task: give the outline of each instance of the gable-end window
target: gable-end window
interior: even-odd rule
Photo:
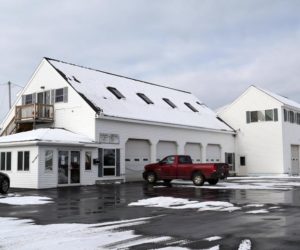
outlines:
[[[52,171],[53,169],[53,150],[46,150],[45,153],[45,170],[48,171]]]
[[[295,120],[294,117],[295,119],[294,112],[293,111],[289,111],[289,119],[290,123],[294,123],[295,121]]]
[[[258,112],[256,111],[251,111],[250,114],[250,122],[258,122]]]
[[[17,166],[18,171],[29,171],[29,167],[30,153],[29,151],[19,151],[18,154],[18,168]]]
[[[153,104],[155,103],[144,94],[142,93],[137,93],[138,96],[142,99],[148,104]]]
[[[119,99],[123,99],[121,98],[125,99],[125,97],[120,91],[113,87],[107,87],[108,90]]]
[[[177,107],[170,99],[166,98],[162,98],[167,104],[173,108],[176,108]]]
[[[0,157],[0,170],[5,171],[10,171],[11,169],[11,152],[1,152]]]
[[[287,121],[288,120],[287,115],[288,117],[287,112],[287,111],[288,110],[284,109],[284,121]]]
[[[63,88],[55,89],[55,98],[54,99],[55,103],[64,102],[68,102],[68,87]],[[52,93],[53,94],[54,96],[54,93]]]
[[[90,152],[85,152],[85,170],[91,170],[91,168],[92,162],[91,164],[92,153]]]
[[[189,103],[188,102],[184,102],[185,105],[194,112],[200,112],[198,110]]]
[[[271,110],[265,110],[265,120],[268,121],[273,121],[274,120],[274,116],[273,109],[269,109]]]
[[[297,124],[300,125],[300,113],[297,113]]]
[[[56,89],[55,92],[55,100],[56,104],[58,102],[63,102],[63,95],[64,97],[63,93],[64,89],[62,88],[58,89]]]
[[[33,102],[33,95],[31,94],[27,94],[29,95],[25,95],[25,104],[32,104]]]

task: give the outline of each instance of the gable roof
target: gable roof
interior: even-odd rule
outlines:
[[[232,102],[231,103],[217,109],[216,111],[218,115],[223,113],[241,98],[252,88],[253,88],[261,92],[262,92],[275,100],[286,106],[293,108],[300,109],[300,104],[283,96],[274,93],[254,85],[250,85],[243,93]]]
[[[93,140],[83,135],[79,134],[63,129],[41,128],[39,129],[33,130],[25,132],[23,132],[11,135],[0,137],[0,144],[6,143],[23,142],[36,142],[40,141],[45,142],[62,143],[79,144],[92,144],[96,142]]]
[[[223,130],[233,132],[231,128],[216,118],[216,114],[189,92],[176,89],[119,75],[72,64],[49,58],[45,58],[57,71],[91,106],[97,112],[101,111],[101,116],[110,117],[151,122],[162,123],[217,130]],[[107,87],[116,88],[126,98],[117,98]],[[154,104],[147,104],[138,93],[142,93],[151,100]],[[166,98],[176,105],[176,109],[172,107],[162,98]],[[200,112],[195,112],[185,103],[189,103]]]
[[[294,102],[296,101],[291,100],[286,97],[282,96],[278,94],[273,93],[269,91],[256,86],[252,86],[259,90],[267,94],[283,104],[287,106],[293,107],[299,109],[300,109],[300,103]]]

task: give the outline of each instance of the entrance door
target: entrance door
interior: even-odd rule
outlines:
[[[79,184],[80,182],[80,151],[59,151],[58,154],[58,184],[60,185],[75,184]]]
[[[299,146],[293,145],[291,147],[291,174],[294,175],[299,175]]]

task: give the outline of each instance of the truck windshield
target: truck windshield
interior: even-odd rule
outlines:
[[[178,164],[192,164],[192,161],[190,156],[179,156],[178,162],[180,163]]]

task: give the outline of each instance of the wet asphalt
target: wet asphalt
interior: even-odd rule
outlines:
[[[277,190],[251,190],[201,189],[190,186],[183,187],[175,184],[163,187],[161,185],[153,186],[141,182],[115,185],[107,185],[72,187],[42,190],[29,190],[13,189],[9,192],[21,195],[35,195],[51,197],[55,202],[43,205],[35,205],[17,206],[0,204],[0,217],[10,217],[32,219],[36,224],[81,223],[91,224],[144,217],[153,217],[148,223],[129,227],[137,234],[148,236],[170,236],[175,239],[166,246],[171,247],[179,246],[194,249],[206,249],[220,244],[220,249],[238,249],[242,240],[251,239],[252,249],[300,249],[300,188],[295,188],[287,191]],[[195,209],[173,209],[142,207],[128,207],[129,203],[143,199],[158,196],[168,196],[199,201],[224,201],[232,203],[236,206],[241,207],[241,210],[230,212],[206,211],[199,212]],[[263,214],[248,214],[247,212],[255,208],[244,207],[249,204],[264,204],[264,209],[268,209],[269,213]],[[136,246],[129,249],[149,249],[166,247],[165,243],[149,243]],[[205,237],[220,236],[221,240],[210,242],[203,240]]]

